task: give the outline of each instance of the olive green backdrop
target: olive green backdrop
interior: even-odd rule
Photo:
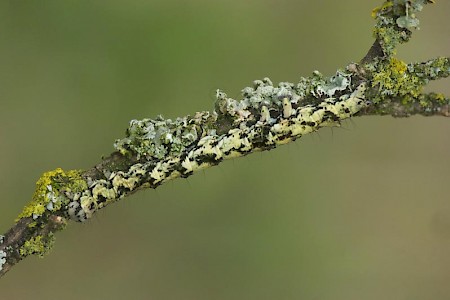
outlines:
[[[45,259],[28,258],[0,280],[0,299],[385,299],[450,299],[450,214],[449,183],[450,119],[425,117],[394,119],[390,117],[363,117],[344,123],[341,129],[327,129],[275,150],[229,161],[184,180],[177,180],[154,190],[143,191],[103,210],[85,224],[72,223],[57,238],[53,251]],[[111,152],[113,141],[123,136],[129,120],[162,114],[171,118],[213,108],[215,89],[220,88],[233,97],[239,97],[241,89],[255,80],[268,76],[274,81],[295,81],[316,69],[329,76],[338,68],[363,57],[372,42],[370,9],[381,4],[381,0],[360,1],[242,0],[216,1],[208,0],[56,1],[3,1],[0,6],[0,231],[5,232],[32,194],[35,182],[42,172],[59,167],[66,169],[89,168]],[[437,1],[420,15],[422,30],[414,33],[413,41],[399,49],[398,56],[406,61],[423,60],[450,53],[448,16],[450,5],[449,1]],[[431,85],[432,89],[450,95],[449,79]]]

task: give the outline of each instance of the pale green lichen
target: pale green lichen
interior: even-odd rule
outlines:
[[[6,258],[7,254],[5,251],[1,250],[0,251],[0,272],[3,268],[3,266],[6,262]]]
[[[430,80],[435,80],[440,78],[444,78],[450,76],[450,62],[449,58],[443,57],[440,57],[433,59],[423,63],[413,64],[408,65],[408,71],[415,74],[416,76],[420,78],[426,83]]]
[[[136,154],[138,159],[143,156],[148,159],[153,158],[160,159],[169,156],[178,155],[187,147],[200,137],[202,133],[199,127],[189,117],[179,118],[175,120],[165,119],[160,115],[155,119],[132,120],[127,130],[126,137],[115,142],[114,147],[124,155],[129,153]]]
[[[20,247],[19,252],[22,257],[23,257],[34,254],[39,255],[37,256],[42,257],[49,252],[54,243],[54,237],[53,233],[49,233],[48,236],[43,236],[39,235],[35,237],[33,237],[26,241],[22,247]]]
[[[68,200],[63,193],[71,193],[87,189],[87,184],[81,175],[81,171],[77,170],[71,170],[67,172],[63,171],[60,167],[54,170],[44,173],[36,184],[36,189],[31,202],[25,206],[22,212],[15,221],[17,221],[22,218],[27,217],[33,217],[33,219],[37,219],[43,215],[47,211],[53,212],[59,210],[68,203]]]
[[[341,71],[338,71],[335,76],[330,77],[330,79],[325,83],[317,87],[317,91],[318,93],[327,95],[328,97],[332,97],[336,92],[345,90],[350,86],[351,82],[351,74],[349,73],[345,73]]]
[[[416,28],[420,24],[414,13],[420,12],[425,4],[432,3],[435,1],[429,0],[389,0],[384,2],[381,6],[376,8],[372,10],[372,17],[378,19],[381,23],[386,24],[394,24],[394,22],[401,28],[408,28],[406,29]]]
[[[326,80],[322,73],[321,74],[318,70],[314,71],[311,77],[301,77],[298,83],[296,84],[295,89],[297,93],[302,99],[304,98],[311,97],[311,96],[315,98],[320,97],[320,93],[318,93],[318,88],[325,85],[326,84]]]
[[[393,55],[396,53],[395,49],[399,43],[403,42],[407,37],[405,34],[398,34],[397,30],[391,27],[375,27],[374,30],[374,35],[380,42],[383,48],[384,53],[388,56]]]
[[[396,45],[408,41],[411,35],[411,29],[417,29],[419,25],[419,21],[416,17],[416,13],[422,10],[423,6],[428,3],[434,2],[430,0],[390,0],[384,2],[382,6],[375,8],[372,12],[372,17],[376,19],[377,23],[374,29],[374,35],[380,43],[385,54],[388,56],[395,54]]]
[[[138,189],[144,187],[155,188],[166,181],[179,177],[188,177],[194,172],[217,164],[223,160],[245,155],[252,151],[268,150],[326,126],[339,126],[340,121],[353,115],[366,105],[365,98],[366,85],[360,82],[351,87],[351,75],[340,71],[328,80],[316,71],[311,78],[304,79],[297,85],[287,82],[281,82],[275,87],[269,78],[254,81],[253,87],[243,88],[243,99],[237,100],[228,97],[221,91],[217,91],[216,112],[202,112],[190,117],[180,118],[174,121],[166,120],[161,117],[155,119],[133,120],[128,129],[126,138],[116,141],[115,148],[123,154],[138,157],[136,163],[123,169],[104,173],[105,177],[100,179],[87,178],[89,188],[81,192],[68,195],[67,214],[72,220],[83,222],[89,219],[96,211]],[[302,87],[305,82],[310,83],[308,87]]]
[[[396,21],[397,25],[402,28],[409,28],[407,29],[414,28],[418,28],[420,22],[419,21],[414,15],[410,16],[406,15],[408,16],[403,16],[398,18]]]
[[[319,71],[314,71],[312,76],[307,78],[301,77],[298,83],[294,84],[289,82],[280,82],[278,86],[274,86],[271,80],[267,77],[260,80],[255,80],[252,87],[247,87],[242,90],[243,99],[237,100],[228,97],[224,92],[217,90],[215,107],[220,119],[228,116],[234,125],[238,124],[243,121],[259,121],[253,117],[262,112],[262,119],[267,121],[272,120],[266,115],[284,109],[290,110],[289,107],[320,103],[324,97],[332,97],[338,92],[342,92],[348,89],[351,84],[351,75],[339,70],[335,75],[327,79]]]
[[[215,108],[220,117],[228,116],[231,117],[233,123],[236,124],[244,120],[256,120],[252,117],[264,107],[266,111],[278,110],[283,104],[283,100],[286,99],[293,104],[297,104],[302,97],[298,94],[293,83],[287,82],[281,82],[275,87],[269,78],[266,77],[261,80],[255,80],[252,87],[245,87],[242,91],[243,100],[236,100],[228,97],[224,92],[217,90]]]

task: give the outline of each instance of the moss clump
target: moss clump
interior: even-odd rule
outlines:
[[[61,209],[68,200],[64,195],[63,192],[78,192],[87,189],[87,183],[81,175],[81,171],[77,170],[71,170],[67,172],[63,171],[60,167],[52,171],[46,172],[39,178],[36,184],[36,189],[31,202],[25,206],[22,212],[15,221],[17,221],[25,217],[32,217],[36,219],[45,214],[46,211],[57,211]]]
[[[23,257],[33,254],[40,256],[38,257],[42,257],[49,252],[54,243],[54,237],[53,233],[50,233],[49,235],[45,237],[40,235],[35,237],[33,237],[26,241],[22,247],[19,250],[20,255]]]

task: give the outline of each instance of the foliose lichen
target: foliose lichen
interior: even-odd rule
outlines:
[[[432,3],[435,1],[429,0],[390,0],[385,2],[379,7],[375,8],[372,12],[372,17],[376,19],[377,23],[374,30],[374,35],[380,42],[386,55],[389,56],[395,53],[395,49],[398,44],[408,41],[411,35],[411,29],[417,29],[419,25],[419,21],[416,16],[416,13],[422,10],[424,5],[428,3]]]
[[[320,95],[323,94],[329,97],[332,97],[336,92],[341,91],[348,89],[351,83],[351,75],[353,75],[349,73],[345,73],[341,71],[338,71],[334,76],[330,77],[330,79],[325,83],[317,87],[317,91]]]
[[[1,250],[0,251],[0,272],[3,268],[3,266],[6,262],[6,258],[7,254],[5,251]]]
[[[294,84],[289,82],[281,82],[275,87],[269,78],[266,77],[261,80],[255,80],[252,87],[245,87],[242,91],[243,100],[236,100],[228,97],[224,92],[217,90],[216,97],[216,112],[220,115],[230,116],[235,124],[243,121],[244,120],[255,120],[254,116],[255,112],[259,112],[264,107],[266,112],[279,109],[282,105],[284,99],[286,99],[293,104],[297,104],[301,97],[297,92]]]
[[[419,24],[419,20],[416,18],[415,13],[420,12],[425,4],[434,3],[434,0],[389,0],[384,2],[381,6],[376,8],[372,10],[372,17],[379,19],[380,22],[384,24],[394,24],[394,22],[401,28],[405,28],[409,29],[413,28],[417,28]]]
[[[408,72],[413,73],[418,77],[422,79],[425,84],[432,80],[443,78],[450,76],[450,63],[449,58],[443,57],[440,57],[433,59],[423,63],[415,64],[408,64]]]
[[[351,75],[339,70],[333,78],[327,79],[316,70],[312,77],[301,79],[299,84],[282,82],[275,86],[269,78],[254,81],[252,87],[247,87],[242,90],[243,97],[240,101],[230,98],[222,91],[217,90],[217,99],[214,113],[204,112],[198,113],[192,117],[179,118],[174,121],[160,117],[156,119],[133,120],[127,131],[127,137],[116,141],[115,148],[123,154],[137,157],[136,163],[124,169],[108,172],[103,179],[87,178],[88,188],[77,193],[65,194],[69,199],[67,206],[67,214],[73,220],[83,222],[90,218],[98,210],[141,187],[155,188],[164,182],[177,177],[188,177],[194,172],[217,164],[222,160],[245,155],[253,151],[268,150],[325,126],[338,126],[341,120],[350,117],[366,105],[365,98],[365,85],[360,83],[354,91],[351,87]],[[309,97],[315,100],[304,103]]]
[[[350,87],[352,75],[339,70],[336,75],[326,79],[319,71],[314,71],[312,76],[307,78],[301,77],[297,84],[289,82],[280,82],[276,87],[268,77],[259,80],[255,80],[252,87],[247,87],[242,90],[242,100],[236,100],[228,97],[223,91],[217,90],[216,99],[216,112],[221,116],[230,116],[235,125],[244,121],[258,120],[255,116],[262,112],[263,120],[271,120],[267,115],[279,110],[283,107],[287,108],[291,106],[297,107],[307,103],[302,102],[307,99],[315,99],[314,103],[318,103],[322,100],[322,96],[332,97],[337,92],[344,91]]]
[[[130,154],[135,154],[139,160],[142,157],[149,159],[160,159],[169,156],[176,156],[183,152],[183,150],[197,140],[203,134],[202,129],[199,125],[201,121],[211,117],[207,111],[193,117],[176,118],[174,121],[170,119],[164,119],[161,115],[154,119],[132,120],[130,123],[126,133],[126,137],[122,139],[116,140],[114,146],[116,150],[125,155]]]

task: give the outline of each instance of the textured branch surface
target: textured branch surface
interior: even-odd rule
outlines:
[[[412,29],[419,25],[415,15],[429,0],[406,1],[398,0],[386,2],[371,13],[377,22],[374,33],[376,40],[371,48],[359,64],[352,63],[343,70],[338,70],[334,76],[327,78],[315,70],[311,77],[301,79],[296,83],[282,82],[275,86],[268,78],[254,81],[253,86],[244,88],[241,100],[232,99],[218,89],[214,112],[201,112],[174,120],[165,119],[160,116],[155,119],[131,120],[126,137],[118,140],[114,144],[116,151],[93,168],[85,171],[77,170],[65,171],[58,169],[43,174],[36,184],[36,189],[32,200],[18,217],[15,224],[4,236],[0,236],[0,277],[19,261],[31,254],[42,256],[49,250],[54,240],[54,232],[61,230],[65,227],[69,219],[82,222],[92,217],[96,211],[142,188],[155,188],[168,181],[180,177],[188,177],[196,171],[219,164],[223,160],[246,155],[256,151],[269,150],[324,127],[339,126],[342,121],[355,115],[388,115],[405,117],[413,114],[449,116],[450,99],[441,94],[431,93],[425,94],[421,91],[428,81],[448,77],[450,73],[450,58],[439,58],[420,63],[407,64],[394,57],[395,48],[398,44],[409,40]]]

